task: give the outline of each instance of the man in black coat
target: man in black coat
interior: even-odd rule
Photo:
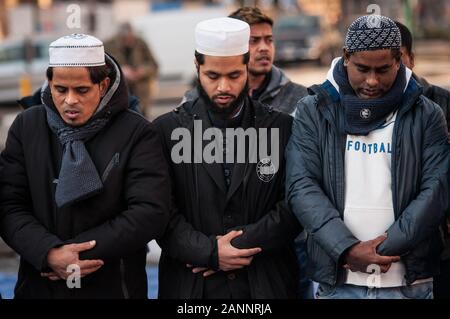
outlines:
[[[159,267],[159,298],[203,298],[210,299],[225,298],[295,298],[297,286],[297,265],[293,241],[300,230],[299,223],[286,206],[284,199],[285,166],[283,153],[290,134],[292,118],[250,99],[247,95],[247,75],[249,27],[246,22],[230,18],[219,18],[200,22],[196,29],[196,65],[198,73],[198,97],[184,103],[173,112],[163,115],[154,122],[162,137],[173,183],[173,209],[168,228],[160,243],[162,251]]]
[[[18,115],[10,129],[4,150],[1,155],[0,195],[1,213],[1,236],[21,257],[18,279],[15,289],[15,298],[147,298],[146,259],[146,243],[161,236],[168,222],[170,198],[170,182],[159,138],[152,125],[139,114],[128,110],[128,94],[120,68],[114,60],[105,54],[102,42],[92,36],[76,34],[58,39],[50,45],[50,63],[47,72],[48,83],[41,92],[42,105],[33,106]]]

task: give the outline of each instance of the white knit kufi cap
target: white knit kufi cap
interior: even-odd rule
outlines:
[[[206,20],[198,23],[195,29],[195,39],[196,51],[202,54],[212,56],[235,56],[247,53],[249,49],[250,27],[248,23],[237,19],[224,17]]]
[[[82,34],[73,34],[64,36],[51,43],[49,47],[49,67],[88,67],[105,65],[105,56],[103,43],[98,39],[90,35]]]

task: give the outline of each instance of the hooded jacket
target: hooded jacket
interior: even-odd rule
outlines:
[[[447,135],[447,126],[441,108],[422,95],[422,91],[415,80],[411,78],[404,93],[403,101],[398,110],[393,132],[391,166],[393,206],[396,221],[387,230],[387,239],[377,248],[380,255],[400,255],[406,269],[406,283],[410,284],[419,279],[429,278],[439,272],[439,255],[442,247],[438,231],[438,227],[449,208],[449,182],[450,152]],[[308,267],[307,271],[314,281],[334,286],[343,282],[344,271],[341,258],[344,252],[358,241],[348,229],[342,220],[345,203],[344,157],[346,136],[341,129],[344,117],[338,91],[328,79],[323,85],[311,87],[311,95],[301,100],[298,104],[291,138],[286,150],[287,164],[287,196],[290,207],[307,231]]]
[[[115,70],[115,75],[107,92],[100,105],[105,105],[99,112],[104,112],[110,119],[107,126],[84,144],[105,185],[101,192],[78,202],[58,208],[55,202],[55,185],[61,165],[62,146],[47,124],[45,107],[55,108],[49,94],[43,94],[44,105],[30,107],[17,116],[10,129],[4,150],[1,155],[0,188],[1,221],[0,228],[2,237],[20,256],[20,265],[15,292],[15,298],[147,298],[146,259],[146,245],[149,241],[162,235],[168,222],[170,184],[159,138],[152,125],[140,115],[128,109],[128,93],[118,65],[107,56],[109,62]],[[53,281],[40,276],[40,272],[51,271],[47,264],[47,255],[50,249],[66,244],[90,241],[97,240],[94,248],[80,253],[80,259],[101,259],[105,263],[99,270],[81,279],[81,288],[69,289],[64,280]]]
[[[291,115],[295,110],[298,101],[308,94],[307,88],[291,81],[282,70],[274,66],[272,66],[270,81],[264,91],[257,100],[260,102],[270,106],[277,110]]]

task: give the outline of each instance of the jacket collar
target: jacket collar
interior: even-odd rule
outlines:
[[[181,126],[185,127],[191,131],[191,136],[194,136],[194,120],[198,120],[202,119],[202,126],[203,130],[212,127],[203,100],[197,96],[195,99],[187,100],[174,110],[173,114],[178,120]],[[219,163],[214,163],[208,164],[202,161],[202,165],[218,187],[226,195],[227,201],[231,198],[245,178],[252,170],[251,165],[257,164],[241,163],[236,163],[235,165],[231,184],[227,192],[224,178],[222,165]],[[254,117],[255,128],[268,127],[276,120],[281,113],[275,111],[270,107],[264,105],[247,97],[245,100],[245,113],[250,114]],[[209,142],[211,141],[202,141],[202,150]]]
[[[338,124],[338,111],[340,115],[343,110],[340,104],[339,88],[332,76],[332,71],[335,65],[341,58],[335,58],[332,63],[327,75],[327,80],[320,85],[314,85],[308,88],[309,93],[316,95],[318,108],[329,122],[334,125]],[[412,107],[417,99],[422,93],[423,89],[414,77],[411,70],[407,69],[407,84],[404,91],[404,98],[402,104],[399,108],[399,114],[406,112]]]
[[[261,95],[259,100],[262,101],[267,98],[274,98],[280,91],[283,86],[284,86],[291,81],[290,80],[285,74],[282,70],[273,65],[271,71],[271,79],[265,91]]]
[[[195,106],[200,98],[198,94],[196,89],[186,92],[185,97],[178,107],[173,111],[178,119],[178,120],[182,126],[188,128],[193,125],[193,121],[201,116],[205,116],[206,112],[201,113],[197,111],[201,109]],[[255,128],[270,126],[276,119],[279,115],[279,113],[274,111],[274,109],[270,106],[264,105],[257,101],[251,99],[247,97],[245,100],[246,106],[250,108],[255,117]]]

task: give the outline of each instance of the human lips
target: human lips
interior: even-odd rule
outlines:
[[[271,62],[271,60],[270,56],[264,55],[263,56],[259,56],[255,58],[256,62],[269,63]]]
[[[380,94],[381,93],[380,90],[371,90],[363,89],[359,92],[363,95],[367,96],[371,98],[378,97]]]
[[[225,104],[229,102],[233,99],[233,96],[229,95],[220,95],[215,97],[215,101],[220,104]]]
[[[64,113],[66,117],[72,120],[77,118],[81,112],[79,110],[73,109],[67,109],[69,110],[65,110]]]

